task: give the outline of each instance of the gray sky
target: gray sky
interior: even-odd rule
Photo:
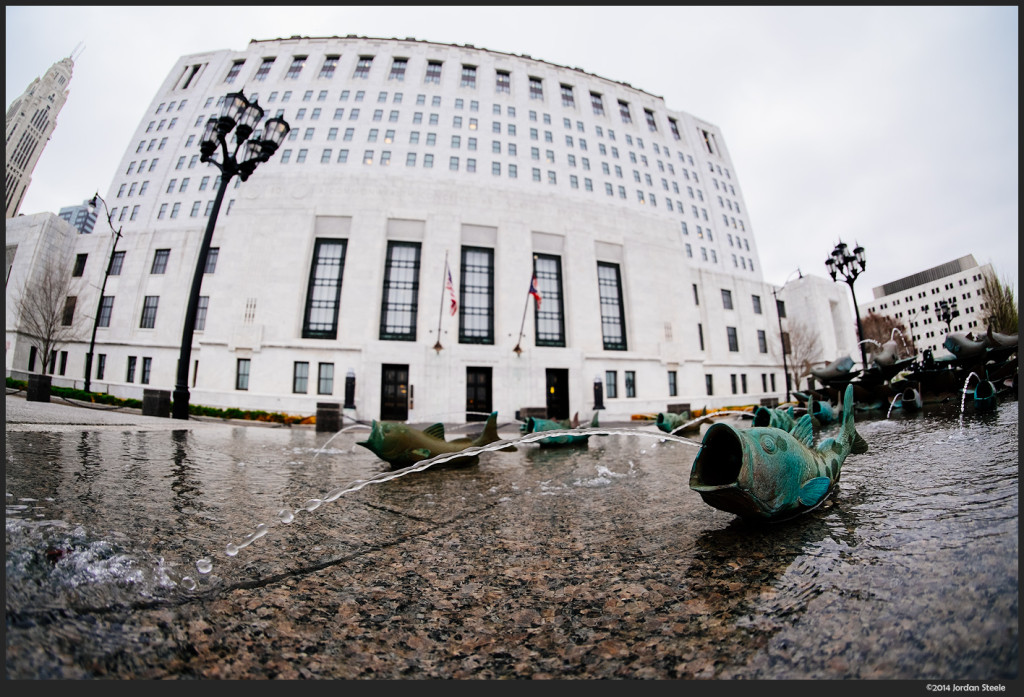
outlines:
[[[687,112],[721,127],[746,201],[748,216],[758,241],[765,280],[781,285],[796,269],[826,277],[824,261],[838,240],[866,248],[867,270],[856,283],[859,302],[868,301],[873,287],[969,254],[1018,288],[1018,7],[751,8],[747,7],[287,7],[6,7],[6,99],[7,105],[52,64],[84,43],[55,133],[38,163],[21,212],[53,211],[106,192],[132,134],[160,83],[180,56],[208,50],[244,49],[250,40],[298,36],[406,37],[521,54],[623,82],[664,98],[668,108]]]

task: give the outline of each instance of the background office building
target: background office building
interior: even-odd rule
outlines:
[[[724,136],[714,124],[668,107],[660,97],[623,83],[524,56],[410,39],[297,38],[253,42],[243,51],[220,50],[185,56],[172,68],[139,123],[106,197],[121,237],[96,341],[107,372],[93,376],[93,389],[138,397],[145,386],[173,389],[189,284],[219,182],[218,169],[200,162],[199,139],[229,92],[240,91],[293,128],[279,150],[245,182],[232,181],[221,208],[204,277],[189,375],[191,403],[311,414],[320,401],[341,401],[347,376],[356,380],[355,417],[412,421],[455,420],[496,410],[510,419],[522,407],[546,407],[553,418],[592,412],[599,383],[608,419],[665,410],[672,402],[712,408],[785,395],[778,320],[771,287],[762,280],[757,243]],[[74,241],[74,256],[87,255],[82,307],[95,307],[112,240],[105,223]],[[88,341],[70,346],[69,375],[82,376]],[[8,372],[25,369],[26,350],[8,353]],[[450,268],[456,311],[445,285]]]
[[[950,355],[943,345],[947,332],[971,332],[977,336],[988,332],[983,320],[986,303],[984,292],[986,274],[995,277],[990,263],[979,267],[972,254],[873,288],[873,300],[860,306],[862,317],[872,312],[899,320],[909,331],[919,352],[930,349],[938,356]],[[948,327],[941,317],[941,303],[946,303],[952,317]]]

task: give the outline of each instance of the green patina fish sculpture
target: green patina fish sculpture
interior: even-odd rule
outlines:
[[[549,431],[579,429],[579,417],[577,412],[573,420],[551,420],[532,417],[526,417],[520,429],[524,433],[528,434],[536,432]],[[587,445],[591,434],[573,434],[569,433],[542,439],[538,442],[541,447],[549,447]],[[595,412],[590,425],[591,428],[599,428],[598,412]]]
[[[851,384],[846,388],[840,429],[837,436],[823,441],[817,448],[813,447],[813,418],[809,413],[800,418],[792,433],[771,426],[739,429],[725,423],[715,423],[706,433],[691,469],[690,486],[711,506],[749,519],[775,521],[794,517],[818,507],[833,493],[840,478],[841,468],[848,455],[866,453],[869,446],[854,429],[853,388]]]
[[[687,411],[680,413],[672,413],[662,412],[657,414],[655,424],[659,430],[672,435],[690,435],[699,434],[701,425],[705,423],[713,423],[713,415],[705,415],[691,420],[689,411]]]
[[[501,440],[496,427],[497,412],[492,412],[486,422],[483,432],[476,439],[464,438],[446,441],[444,424],[437,423],[421,431],[402,423],[373,421],[368,439],[355,443],[366,448],[391,465],[393,470],[406,468],[424,460],[443,454],[460,452],[472,447],[481,447]],[[443,463],[449,466],[463,467],[477,464],[480,456],[475,453]],[[514,451],[515,447],[511,445],[500,450]]]

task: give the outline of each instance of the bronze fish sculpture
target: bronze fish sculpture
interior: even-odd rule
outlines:
[[[663,412],[656,415],[656,425],[658,429],[669,434],[682,436],[699,434],[701,425],[705,423],[713,423],[713,415],[706,414],[691,420],[689,412],[678,413],[669,413]]]
[[[486,422],[483,432],[475,439],[461,438],[446,442],[444,424],[437,423],[421,431],[401,423],[372,421],[371,432],[367,440],[355,443],[366,448],[391,465],[393,470],[406,468],[424,460],[447,453],[457,453],[472,447],[481,447],[501,440],[496,427],[497,412],[492,412]],[[479,461],[479,455],[474,454],[452,459],[445,465],[461,467],[473,465]],[[500,450],[515,451],[514,446],[509,446]]]
[[[837,437],[827,439],[814,449],[812,416],[807,414],[800,418],[792,434],[771,426],[739,429],[725,423],[714,424],[706,433],[691,469],[690,486],[711,506],[745,518],[767,521],[785,520],[816,508],[829,498],[840,479],[841,468],[848,455],[866,453],[868,445],[854,429],[853,387],[846,386],[841,426]]]
[[[521,431],[527,434],[536,432],[549,431],[579,429],[579,422],[578,412],[572,421],[566,420],[551,420],[532,417],[527,417],[521,427]],[[553,447],[564,446],[587,445],[591,434],[563,434],[542,439],[538,442],[541,447]],[[599,428],[598,412],[595,412],[590,425],[591,428]]]
[[[851,378],[861,371],[853,371],[854,361],[848,356],[844,356],[829,363],[825,366],[820,368],[811,368],[811,374],[823,382],[828,382],[840,378]]]

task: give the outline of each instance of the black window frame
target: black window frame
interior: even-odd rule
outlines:
[[[535,302],[535,346],[566,347],[566,342],[561,257],[557,255],[542,254],[538,253],[534,255],[534,275],[537,280],[537,288],[541,297],[540,307]],[[553,268],[541,268],[549,264],[553,264]]]
[[[459,299],[459,344],[494,345],[494,249],[475,246],[462,246],[461,251]]]
[[[393,341],[416,341],[421,246],[419,242],[391,240],[388,242],[382,293],[382,298],[379,331],[379,339]],[[412,260],[398,258],[399,250],[413,250],[414,254]],[[412,276],[412,280],[398,277],[404,269],[408,269]]]
[[[347,238],[317,238],[314,245],[306,296],[302,334],[303,338],[324,339],[336,339],[338,334],[338,322],[345,261],[347,256]],[[321,255],[326,245],[336,245],[340,247],[340,254],[336,257],[326,257]],[[319,313],[325,310],[330,310],[330,322],[319,319]],[[337,266],[336,279],[326,272]],[[314,313],[318,316],[314,322]],[[319,289],[326,289],[323,293]]]
[[[626,332],[625,310],[623,300],[620,265],[615,263],[598,261],[597,266],[597,273],[603,346],[604,350],[627,351],[628,347]]]

